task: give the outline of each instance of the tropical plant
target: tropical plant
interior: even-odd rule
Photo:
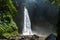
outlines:
[[[0,0],[0,36],[9,37],[14,36],[18,34],[18,29],[16,24],[13,19],[14,14],[17,12],[17,11],[14,5],[13,4],[13,0]]]

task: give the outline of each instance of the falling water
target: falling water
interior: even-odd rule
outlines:
[[[24,7],[24,26],[23,31],[23,35],[33,35],[31,28],[31,24],[30,19],[28,13],[28,11],[26,7]]]

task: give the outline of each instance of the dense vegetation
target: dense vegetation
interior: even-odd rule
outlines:
[[[51,4],[55,4],[54,5],[60,6],[60,0],[47,0],[45,1]]]
[[[13,4],[13,0],[0,0],[0,36],[9,37],[14,36],[18,34],[18,29],[15,22],[13,20],[13,18],[12,18],[17,11],[14,5]]]

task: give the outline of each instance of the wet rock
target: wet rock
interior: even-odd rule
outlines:
[[[40,37],[36,35],[34,35],[31,37],[38,38]]]
[[[27,40],[25,38],[21,38],[20,40]]]
[[[44,40],[56,40],[56,36],[52,34],[51,34]]]
[[[35,35],[21,35],[23,36],[20,35],[8,38],[5,40],[43,40],[43,37],[38,36],[34,34]]]

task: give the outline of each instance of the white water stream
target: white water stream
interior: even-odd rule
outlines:
[[[24,7],[24,26],[23,31],[23,35],[33,35],[31,28],[31,24],[30,19],[28,13],[28,11],[26,7]]]

